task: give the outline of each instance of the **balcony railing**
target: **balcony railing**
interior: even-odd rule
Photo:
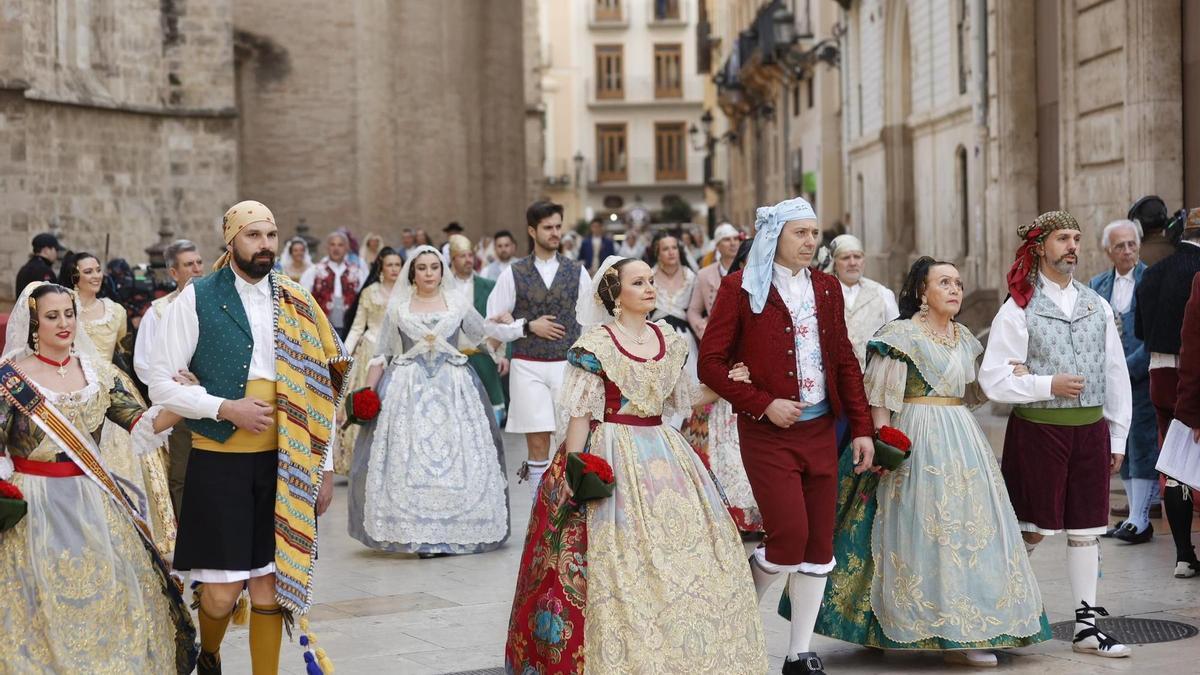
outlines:
[[[700,186],[702,182],[703,158],[699,153],[688,152],[685,156],[685,176],[677,179],[659,179],[657,175],[655,157],[640,156],[626,159],[623,167],[612,167],[602,175],[600,168],[593,160],[585,164],[586,180],[589,184],[599,186],[612,185],[616,186],[623,185],[649,186],[658,185],[691,185]],[[619,169],[624,168],[623,174]]]
[[[589,77],[584,80],[588,105],[596,106],[615,106],[637,104],[656,104],[699,105],[703,102],[702,81],[681,72],[681,81],[674,90],[665,90],[657,86],[654,77],[646,77],[624,78],[624,96],[613,97],[611,92],[599,92],[596,88],[596,79]]]

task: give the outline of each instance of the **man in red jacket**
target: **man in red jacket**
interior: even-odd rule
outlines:
[[[812,206],[801,198],[758,209],[754,242],[745,269],[726,276],[715,299],[700,349],[699,378],[731,404],[737,413],[743,460],[755,499],[761,508],[767,538],[749,560],[760,599],[781,572],[790,573],[789,594],[793,610],[789,652],[783,674],[823,673],[821,660],[808,648],[828,575],[834,566],[833,543],[838,461],[834,419],[844,415],[849,421],[857,473],[867,470],[873,464],[873,428],[859,366],[846,332],[842,293],[836,278],[809,268],[822,234]],[[731,365],[740,361],[748,366],[754,383],[735,382],[727,378]]]

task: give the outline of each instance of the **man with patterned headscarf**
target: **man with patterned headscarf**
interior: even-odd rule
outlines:
[[[1098,629],[1095,619],[1108,613],[1096,604],[1099,569],[1099,536],[1106,533],[1110,475],[1120,470],[1132,414],[1132,396],[1123,347],[1111,307],[1099,294],[1073,278],[1082,232],[1074,217],[1065,211],[1050,211],[1017,229],[1022,242],[1008,277],[1010,296],[994,319],[978,380],[989,399],[1014,405],[1005,434],[1002,473],[1029,552],[1046,536],[1066,531],[1068,576],[1075,609],[1074,651],[1106,657],[1127,657],[1131,649]],[[1017,374],[1014,367],[1023,363],[1029,372]]]
[[[474,267],[475,259],[472,243],[466,236],[459,234],[450,234],[446,247],[449,257],[450,274],[446,275],[444,285],[447,290],[460,293],[482,316],[486,316],[488,299],[495,285],[494,281],[477,274]],[[484,385],[498,423],[502,423],[505,400],[500,378],[507,373],[508,360],[502,357],[499,364],[486,352],[472,346],[464,350],[471,365]]]
[[[829,573],[834,568],[833,541],[838,474],[838,456],[834,419],[848,417],[857,474],[871,468],[873,457],[873,429],[860,369],[846,332],[842,294],[836,278],[809,268],[822,233],[811,204],[799,197],[757,211],[756,234],[745,268],[725,276],[711,311],[700,348],[699,375],[702,382],[731,404],[736,412],[743,461],[754,497],[760,508],[766,537],[749,561],[759,599],[782,572],[789,573],[788,592],[792,607],[790,649],[782,672],[786,675],[823,673],[821,661],[809,647]],[[740,361],[748,365],[753,383],[729,380],[730,367]]]
[[[316,518],[326,510],[332,497],[331,460],[344,379],[351,362],[330,323],[310,293],[282,273],[273,273],[278,237],[274,215],[260,202],[242,201],[227,210],[222,224],[226,250],[214,267],[215,272],[188,285],[168,307],[158,331],[164,338],[151,362],[150,398],[186,418],[192,433],[192,450],[186,475],[174,566],[202,584],[199,593],[200,654],[198,673],[220,673],[219,648],[243,585],[249,589],[251,607],[249,637],[254,672],[276,673],[285,614],[306,613],[312,604],[312,575],[316,552]],[[190,371],[199,386],[184,386],[173,379],[183,371]]]
[[[848,334],[861,368],[865,368],[866,344],[880,327],[899,316],[899,311],[895,295],[890,289],[864,276],[865,250],[860,240],[852,234],[843,234],[834,238],[829,245],[829,258],[825,271],[838,277],[843,295]]]

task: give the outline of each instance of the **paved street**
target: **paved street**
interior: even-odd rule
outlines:
[[[530,505],[529,487],[512,485],[513,536],[504,549],[481,555],[425,560],[406,555],[380,554],[365,548],[346,534],[345,486],[339,486],[334,505],[321,522],[321,558],[317,571],[315,592],[318,603],[311,615],[313,630],[334,661],[338,675],[393,673],[419,675],[501,667],[510,604]],[[1104,539],[1100,602],[1116,615],[1173,620],[1200,626],[1200,579],[1173,579],[1174,554],[1164,520],[1153,522],[1160,534],[1149,544],[1132,547]],[[1009,672],[1046,673],[1089,673],[1123,671],[1184,673],[1197,671],[1200,643],[1200,637],[1136,648],[1132,659],[1108,660],[1074,654],[1068,642],[1052,641],[1033,647],[1001,653],[1000,667]],[[818,636],[814,646],[832,673],[906,673],[958,670],[943,665],[940,657],[929,653],[878,653]],[[1063,536],[1045,541],[1032,558],[1052,623],[1071,618]],[[762,607],[773,673],[778,671],[787,646],[788,624],[772,611],[782,587],[781,583],[767,595]],[[249,673],[246,633],[243,627],[232,627],[223,650],[227,673]],[[281,672],[302,675],[304,671],[300,647],[284,645]],[[510,474],[519,464],[524,452],[520,437],[506,437]],[[1003,418],[980,414],[996,448],[1002,440]]]

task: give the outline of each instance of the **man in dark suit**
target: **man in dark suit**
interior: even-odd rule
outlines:
[[[32,241],[32,253],[29,259],[18,271],[16,278],[15,293],[18,297],[28,284],[35,281],[43,281],[52,282],[56,280],[56,275],[53,269],[53,265],[57,260],[61,248],[55,235],[47,233],[42,233],[35,236]]]
[[[1105,534],[1132,544],[1149,542],[1154,533],[1150,521],[1151,507],[1158,495],[1158,474],[1155,468],[1159,454],[1154,409],[1150,399],[1149,370],[1149,352],[1135,334],[1134,326],[1137,308],[1135,291],[1142,281],[1147,266],[1139,260],[1142,228],[1132,220],[1117,220],[1104,227],[1101,243],[1114,266],[1091,279],[1089,286],[1108,302],[1113,310],[1121,338],[1133,396],[1133,412],[1130,432],[1126,440],[1126,458],[1120,470],[1129,505],[1124,511],[1112,510],[1113,515],[1125,518]]]
[[[783,672],[787,675],[821,672],[821,661],[809,647],[829,572],[834,568],[833,541],[838,475],[835,418],[848,418],[857,473],[867,470],[873,463],[872,423],[859,365],[847,334],[841,288],[836,278],[809,268],[821,238],[821,229],[810,203],[798,198],[758,209],[755,238],[745,269],[725,276],[710,313],[699,355],[699,379],[734,406],[746,473],[763,516],[766,539],[749,560],[759,598],[782,572],[790,573],[788,591],[792,607],[791,641]],[[734,382],[727,377],[732,364],[740,361],[749,367],[753,383]]]
[[[1192,209],[1188,214],[1180,240],[1175,252],[1148,268],[1136,293],[1137,309],[1135,323],[1135,335],[1144,342],[1149,354],[1150,396],[1156,411],[1159,438],[1164,437],[1175,414],[1179,378],[1177,370],[1181,345],[1181,331],[1192,280],[1200,269],[1200,209]],[[1176,578],[1195,577],[1200,570],[1191,542],[1192,506],[1187,487],[1168,478],[1163,496],[1164,508],[1177,551]]]
[[[590,236],[584,239],[580,245],[578,260],[587,267],[589,274],[594,274],[604,260],[609,256],[616,254],[615,242],[605,235],[604,221],[600,218],[595,216],[589,224]]]

